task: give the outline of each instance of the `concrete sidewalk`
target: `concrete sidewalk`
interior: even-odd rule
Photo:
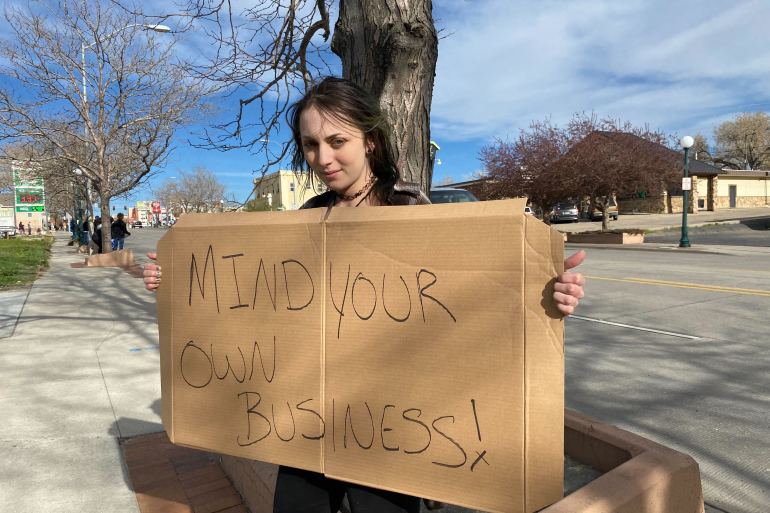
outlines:
[[[19,513],[48,511],[65,512],[138,512],[137,502],[126,473],[118,442],[119,438],[161,431],[159,365],[154,298],[144,290],[142,280],[116,268],[73,268],[72,264],[81,265],[84,258],[67,245],[67,232],[57,232],[49,269],[34,284],[27,295],[17,291],[14,304],[23,308],[11,336],[0,339],[0,374],[4,378],[0,393],[0,454],[0,502],[3,511]],[[12,304],[12,293],[5,292],[2,311]]]

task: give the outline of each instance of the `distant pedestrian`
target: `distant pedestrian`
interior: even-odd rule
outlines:
[[[27,226],[27,231],[28,235],[32,236],[32,228],[31,223],[28,223]]]
[[[125,237],[131,235],[127,228],[124,218],[124,213],[118,213],[117,218],[111,226],[112,250],[120,250],[124,249]]]
[[[94,231],[91,237],[92,241],[96,247],[98,253],[103,253],[102,246],[102,224],[101,219],[98,215],[94,220]]]
[[[25,228],[23,222],[19,222],[18,228],[20,233],[23,235],[25,232]]]

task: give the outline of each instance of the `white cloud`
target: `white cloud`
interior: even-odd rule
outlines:
[[[678,2],[655,0],[632,0],[620,2],[610,0],[529,2],[502,0],[448,1],[435,3],[436,17],[449,36],[441,40],[432,113],[432,130],[442,139],[457,140],[513,135],[532,121],[550,116],[558,123],[566,121],[574,111],[592,111],[670,131],[691,131],[695,126],[708,137],[713,129],[705,127],[705,120],[718,120],[743,110],[770,110],[770,43],[765,21],[770,18],[770,2],[751,1],[732,4],[714,0]]]

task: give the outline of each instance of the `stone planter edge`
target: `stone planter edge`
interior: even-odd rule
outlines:
[[[566,234],[566,241],[574,243],[610,244],[640,244],[644,242],[644,233],[629,233],[625,232],[621,233],[605,232],[607,233],[570,233]]]
[[[85,265],[88,267],[129,267],[134,265],[134,256],[132,250],[119,250],[108,253],[91,255],[85,258]]]
[[[595,420],[573,411],[565,410],[565,452],[575,459],[604,472],[601,476],[554,504],[540,511],[540,513],[639,513],[659,512],[704,513],[704,507],[698,463],[691,457],[635,434]]]
[[[650,513],[655,512],[704,513],[702,490],[698,463],[689,456],[632,433],[598,421],[570,410],[565,410],[565,452],[573,458],[603,472],[598,478],[537,513]],[[229,456],[222,456],[222,467],[241,494],[251,511],[272,511],[272,497],[277,469],[275,465]]]

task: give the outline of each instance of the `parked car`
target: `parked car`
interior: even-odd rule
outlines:
[[[609,204],[607,208],[609,218],[613,220],[617,220],[619,215],[618,206],[616,200],[612,199]],[[595,221],[598,220],[602,220],[603,217],[601,208],[599,204],[594,204],[589,214],[590,219]]]
[[[573,203],[557,203],[550,212],[550,222],[578,222],[579,216],[577,205]]]
[[[131,227],[134,228],[143,228],[143,224],[141,220],[136,220],[131,223]]]
[[[468,190],[445,187],[435,188],[430,190],[429,197],[432,203],[449,203],[472,202],[479,201],[471,192],[467,191]]]

